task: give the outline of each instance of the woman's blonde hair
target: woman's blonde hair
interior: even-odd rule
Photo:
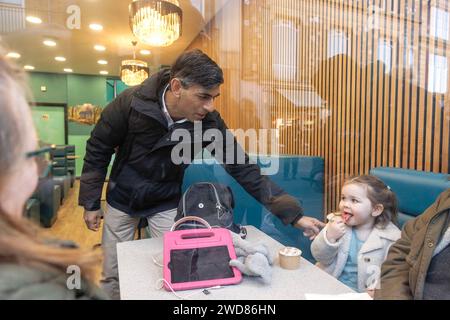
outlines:
[[[344,185],[354,184],[358,184],[366,188],[367,192],[367,196],[373,206],[380,204],[384,207],[383,211],[380,215],[376,217],[375,221],[375,225],[383,228],[387,226],[389,222],[397,223],[398,205],[397,198],[394,192],[380,179],[374,176],[368,175],[361,175],[359,176],[351,177],[345,181]]]
[[[7,263],[18,264],[35,268],[45,271],[66,273],[68,267],[74,265],[78,266],[82,272],[83,277],[90,280],[95,280],[95,267],[100,261],[100,257],[98,253],[93,251],[87,251],[76,248],[64,248],[56,244],[49,244],[42,238],[38,236],[38,228],[25,218],[17,219],[6,213],[0,207],[0,263]]]
[[[26,80],[24,73],[15,65],[7,61],[4,55],[4,52],[0,46],[0,138],[0,192],[2,185],[2,178],[6,177],[17,162],[18,153],[23,150],[23,141],[26,130],[32,130],[31,128],[27,128],[24,122],[19,121],[20,117],[21,106],[26,105],[29,92],[25,84]]]
[[[68,266],[77,265],[82,271],[83,278],[93,279],[95,266],[100,260],[100,255],[92,251],[86,251],[79,249],[71,249],[47,244],[45,240],[38,236],[39,228],[23,217],[15,218],[16,213],[8,213],[2,208],[0,202],[0,263],[15,263],[39,268],[45,270],[50,270],[66,272]],[[27,100],[30,96],[26,84],[26,78],[22,70],[12,63],[6,60],[3,50],[0,46],[0,182],[0,193],[7,178],[20,162],[16,160],[24,156],[24,144],[28,130],[34,130],[32,123],[27,127],[28,123],[21,120],[21,105],[27,107]]]

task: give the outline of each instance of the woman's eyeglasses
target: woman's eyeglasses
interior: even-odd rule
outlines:
[[[26,153],[26,157],[29,158],[34,158],[36,161],[38,169],[38,173],[40,178],[44,178],[47,177],[51,170],[52,166],[52,162],[50,156],[50,151],[55,148],[53,147],[45,147],[40,149]]]

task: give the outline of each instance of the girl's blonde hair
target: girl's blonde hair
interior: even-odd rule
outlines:
[[[73,265],[79,266],[85,278],[93,279],[95,265],[100,262],[100,255],[92,251],[87,252],[80,249],[70,249],[48,244],[38,236],[39,228],[20,215],[5,212],[0,203],[0,263],[14,263],[39,268],[43,270],[49,270],[66,272],[68,266]],[[0,46],[0,171],[0,193],[6,181],[5,180],[20,162],[16,160],[24,156],[24,144],[29,129],[34,131],[34,127],[27,126],[26,121],[21,121],[20,113],[24,111],[19,106],[27,106],[27,100],[30,96],[23,71],[5,59],[4,51]]]
[[[371,202],[373,207],[379,204],[383,205],[384,209],[380,215],[376,217],[375,221],[375,225],[382,227],[386,227],[390,221],[397,225],[398,205],[397,198],[394,192],[380,179],[374,176],[368,175],[361,175],[359,176],[351,177],[345,181],[344,185],[354,184],[358,184],[366,188],[367,192],[367,196]]]

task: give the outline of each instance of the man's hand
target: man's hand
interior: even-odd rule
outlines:
[[[311,240],[312,240],[319,234],[321,227],[322,229],[325,225],[324,223],[316,219],[311,217],[304,216],[298,220],[295,224],[294,227],[303,229],[303,235],[307,237]]]
[[[88,228],[89,229],[96,232],[99,230],[100,226],[101,218],[103,217],[103,213],[101,209],[100,209],[96,211],[91,211],[85,210],[84,213],[84,220]]]

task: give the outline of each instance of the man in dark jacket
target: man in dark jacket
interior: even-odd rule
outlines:
[[[210,142],[201,141],[205,130],[214,129],[226,137],[228,132],[225,124],[218,112],[214,111],[213,101],[219,94],[223,78],[222,69],[199,49],[181,54],[170,70],[163,70],[148,79],[141,85],[127,89],[105,108],[87,143],[86,153],[81,180],[79,203],[85,210],[84,218],[88,228],[95,231],[99,229],[102,212],[100,208],[100,200],[107,169],[113,153],[117,150],[107,189],[107,205],[104,219],[102,244],[104,252],[103,287],[114,298],[119,298],[116,247],[117,242],[133,240],[134,232],[140,217],[146,217],[152,238],[160,236],[172,226],[181,194],[181,186],[187,163],[178,164],[173,158],[172,151],[179,141],[173,138],[173,134],[182,130],[192,135],[192,143],[188,146],[196,150],[206,147]],[[235,155],[244,154],[244,162],[223,161],[223,166],[245,189],[285,223],[303,229],[305,235],[313,238],[324,224],[313,218],[304,216],[298,201],[290,196],[265,176],[261,175],[259,166],[249,163],[248,157],[233,138],[223,144],[223,154],[229,154],[231,149]],[[200,124],[202,131],[199,135],[195,129]],[[196,155],[191,152],[190,159]]]

